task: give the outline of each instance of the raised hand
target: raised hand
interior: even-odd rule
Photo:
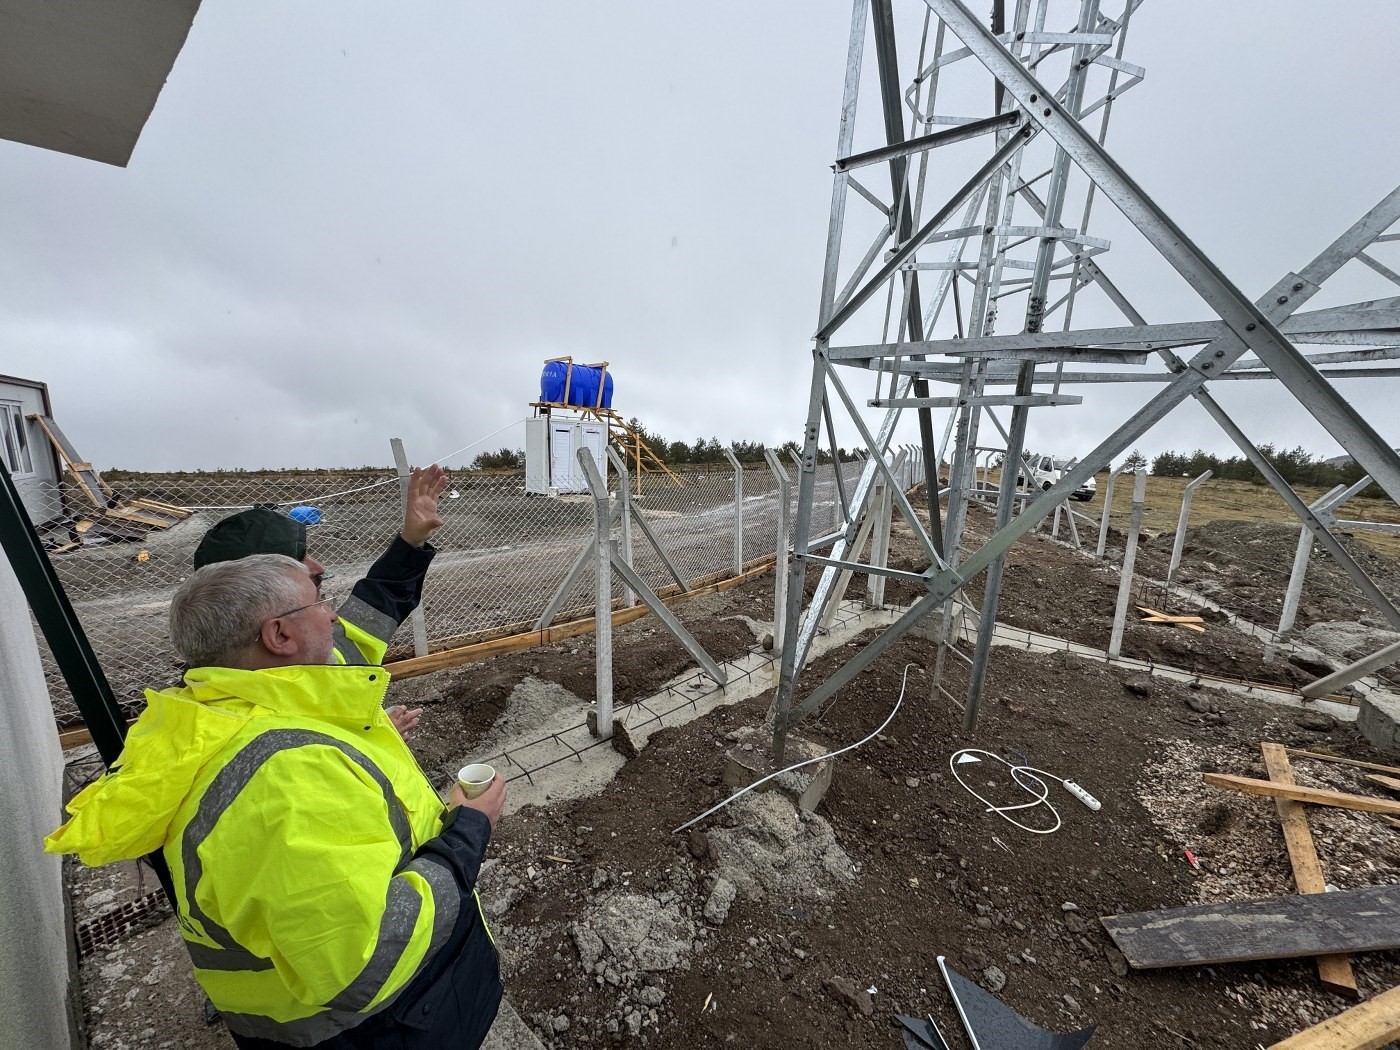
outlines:
[[[420,547],[427,542],[433,532],[444,524],[438,513],[438,499],[449,483],[448,476],[439,465],[435,464],[427,468],[413,468],[409,477],[404,521],[400,536],[413,547]]]

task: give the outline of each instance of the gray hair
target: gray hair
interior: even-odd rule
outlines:
[[[308,570],[302,562],[281,554],[255,554],[231,561],[209,564],[195,571],[178,589],[171,602],[169,618],[170,635],[175,648],[191,667],[214,666],[239,667],[265,620],[304,602],[296,575],[307,576]]]

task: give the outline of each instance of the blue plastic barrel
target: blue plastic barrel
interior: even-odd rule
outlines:
[[[319,525],[323,519],[321,513],[317,507],[304,505],[300,505],[291,508],[287,513],[290,518],[305,525]]]

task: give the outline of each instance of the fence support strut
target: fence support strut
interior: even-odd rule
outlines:
[[[790,568],[789,549],[791,525],[790,520],[791,509],[790,502],[791,481],[776,453],[771,449],[764,449],[764,457],[778,485],[778,518],[775,569],[775,590],[773,648],[775,652],[781,652],[786,626],[786,593]],[[836,471],[840,473],[840,460],[834,460]]]
[[[727,676],[641,577],[618,554],[616,544],[611,539],[611,523],[607,480],[587,449],[578,449],[576,458],[584,472],[594,504],[597,579],[595,607],[595,627],[597,718],[599,736],[603,739],[611,738],[613,702],[612,655],[611,575],[615,570],[686,649],[708,675],[720,686],[727,685]]]

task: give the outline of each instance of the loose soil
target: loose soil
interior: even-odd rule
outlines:
[[[1310,960],[1130,972],[1096,919],[1115,913],[1293,892],[1291,872],[1272,803],[1204,787],[1205,770],[1261,776],[1260,740],[1385,763],[1349,726],[1324,716],[1136,673],[1062,652],[1047,657],[996,647],[977,729],[965,733],[960,710],[931,691],[932,645],[912,638],[903,640],[838,694],[800,733],[830,750],[847,746],[875,731],[904,692],[899,711],[881,735],[836,760],[833,784],[814,815],[794,825],[819,838],[828,827],[850,870],[793,865],[801,877],[761,890],[743,886],[724,910],[716,902],[742,854],[755,810],[730,806],[683,835],[672,830],[727,797],[722,759],[744,730],[762,726],[771,691],[654,735],[598,796],[524,807],[501,822],[481,890],[506,962],[508,995],[544,1042],[553,1047],[900,1047],[891,1014],[933,1015],[955,1048],[968,1045],[937,969],[938,956],[1036,1023],[1060,1032],[1096,1024],[1092,1047],[1263,1047],[1348,1005],[1320,988]],[[581,721],[592,695],[592,640],[581,639],[393,684],[389,701],[426,707],[411,746],[439,786],[468,755],[527,725],[532,711],[577,704]],[[204,1027],[170,920],[87,959],[82,969],[89,1026],[105,1046],[231,1046],[219,1027]],[[1006,623],[1104,648],[1108,638],[1118,577],[1088,557],[1032,535],[1010,552],[999,614]],[[971,746],[1077,781],[1104,803],[1095,813],[1050,782],[1061,828],[1033,835],[992,814],[955,780],[949,757]],[[1123,654],[1211,673],[1296,686],[1314,675],[1287,662],[1266,660],[1261,644],[1208,615],[1205,635],[1130,622]],[[1309,810],[1327,880],[1341,888],[1400,881],[1400,834],[1375,815]],[[772,610],[771,576],[677,610],[711,655],[728,659],[758,645]],[[614,632],[617,702],[644,697],[692,663],[682,647],[649,617]],[[1368,996],[1400,983],[1400,952],[1355,956],[1357,980]],[[957,768],[971,786],[999,805],[1025,799],[991,760]],[[110,873],[76,872],[74,898],[79,922],[112,907]],[[1296,759],[1298,782],[1377,794],[1355,771]],[[1232,540],[1286,571],[1296,539],[1245,528]],[[1183,585],[1218,579],[1229,558],[1199,557],[1183,565]],[[804,695],[858,649],[829,652],[802,675]],[[1357,620],[1369,613],[1339,596],[1317,619]],[[896,529],[894,563],[923,568],[907,533]],[[964,663],[948,660],[943,685],[957,697],[966,689]],[[652,931],[650,955],[606,922]],[[1046,808],[1021,812],[1023,822],[1047,830],[1055,820]],[[915,596],[892,585],[891,601]],[[1142,555],[1150,570],[1157,540]]]

